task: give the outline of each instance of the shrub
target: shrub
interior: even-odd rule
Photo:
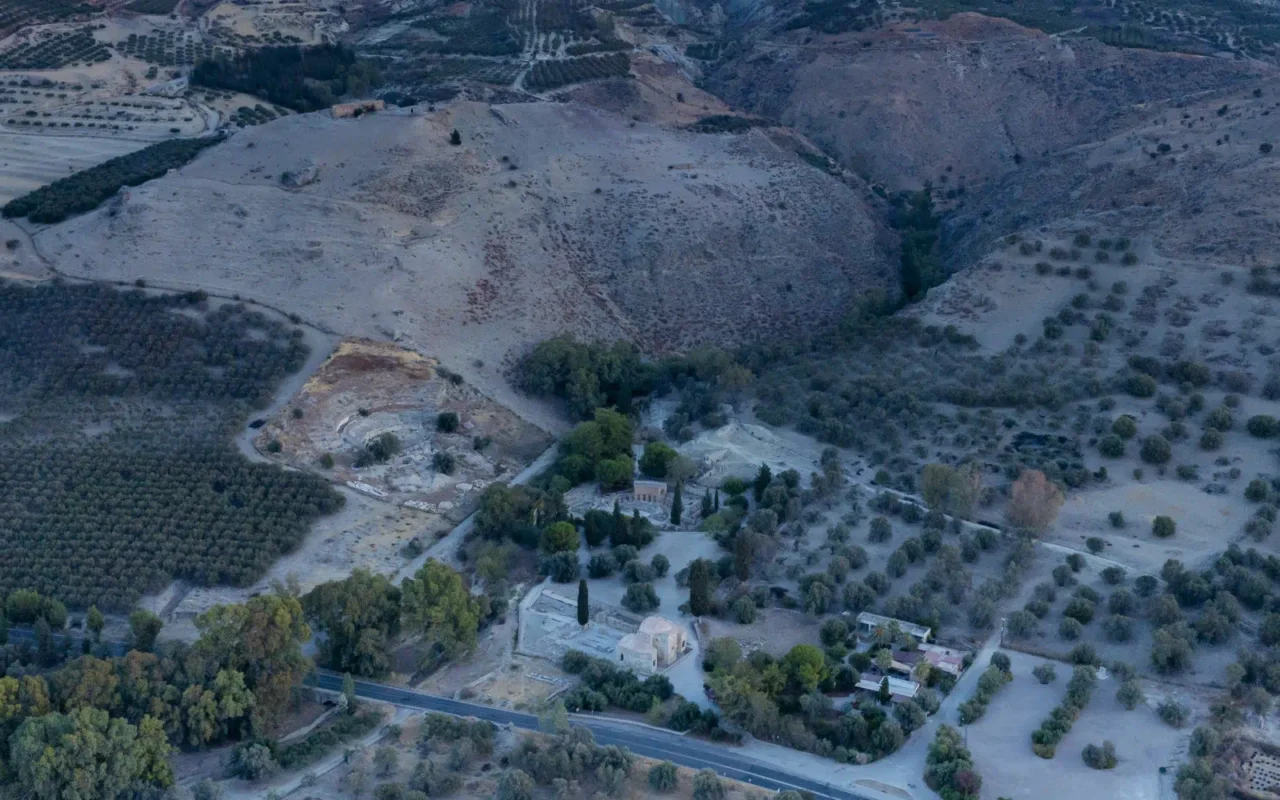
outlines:
[[[1036,617],[1031,611],[1023,609],[1011,613],[1006,620],[1006,629],[1009,635],[1019,638],[1026,638],[1034,634],[1038,626]]]
[[[445,433],[453,433],[458,429],[460,422],[459,415],[451,411],[438,413],[436,420],[436,427],[438,431]]]
[[[1278,423],[1275,417],[1268,415],[1257,415],[1249,418],[1246,424],[1246,429],[1249,434],[1258,438],[1270,438],[1275,436],[1280,429],[1280,423]]]
[[[1141,597],[1149,597],[1155,593],[1159,586],[1158,581],[1155,577],[1148,575],[1143,575],[1134,580],[1134,591]]]
[[[1099,452],[1104,456],[1110,458],[1118,458],[1123,457],[1125,449],[1124,441],[1120,437],[1113,434],[1105,435],[1099,442],[1098,445]]]
[[[1185,725],[1189,717],[1189,712],[1187,708],[1174,700],[1170,699],[1160,703],[1157,708],[1157,713],[1162,720],[1169,725],[1176,728],[1180,728]]]
[[[1208,429],[1203,432],[1199,442],[1200,449],[1207,451],[1216,451],[1221,447],[1223,438],[1219,431],[1212,429]]]
[[[1152,534],[1158,538],[1168,538],[1173,536],[1176,531],[1176,522],[1170,517],[1161,515],[1154,518],[1152,526]]]
[[[1122,583],[1126,574],[1124,569],[1116,565],[1112,565],[1103,569],[1100,574],[1104,582],[1114,586]]]
[[[456,470],[457,461],[454,455],[445,451],[438,451],[433,454],[432,461],[433,468],[438,472],[448,475],[452,475]]]
[[[1165,438],[1157,434],[1144,438],[1140,450],[1140,457],[1144,462],[1158,465],[1166,463],[1171,459],[1171,446]]]
[[[1113,769],[1117,763],[1114,744],[1108,740],[1103,742],[1101,746],[1090,744],[1085,747],[1082,753],[1083,763],[1094,769],[1100,770]]]
[[[1128,710],[1132,710],[1145,701],[1145,696],[1139,683],[1135,679],[1129,678],[1123,681],[1116,695],[1117,700]]]
[[[588,575],[592,578],[602,578],[607,577],[615,572],[617,567],[615,559],[610,554],[597,554],[592,556],[588,564]]]
[[[540,571],[550,577],[555,583],[567,583],[578,580],[580,573],[580,565],[575,552],[559,552],[543,557],[539,563]]]
[[[1103,621],[1102,628],[1108,639],[1114,642],[1127,642],[1132,638],[1133,626],[1132,620],[1126,616],[1115,614]]]
[[[1269,484],[1264,480],[1260,478],[1254,478],[1247,486],[1244,493],[1245,498],[1252,502],[1262,502],[1266,500],[1269,494]]]
[[[1086,562],[1083,556],[1078,553],[1072,553],[1066,556],[1065,561],[1066,565],[1070,568],[1073,573],[1079,573],[1084,567]]]
[[[868,538],[870,542],[877,543],[887,541],[892,537],[892,527],[888,519],[883,516],[877,516],[872,519],[870,523]]]
[[[1112,433],[1121,438],[1126,440],[1131,438],[1136,435],[1137,431],[1136,422],[1133,417],[1127,415],[1123,415],[1115,419],[1112,425]]]
[[[670,465],[678,458],[678,453],[667,444],[660,442],[650,442],[645,445],[640,461],[639,467],[642,474],[655,479],[666,479]]]
[[[1072,617],[1064,617],[1061,621],[1059,627],[1059,633],[1060,637],[1066,640],[1071,641],[1078,639],[1083,631],[1083,626],[1079,621]]]
[[[1122,529],[1125,527],[1126,523],[1125,519],[1121,511],[1113,511],[1109,513],[1108,518],[1109,522],[1113,528]]]
[[[1218,431],[1224,432],[1230,430],[1234,423],[1233,415],[1226,407],[1220,407],[1210,412],[1206,417],[1204,423],[1207,428]]]
[[[1033,669],[1033,675],[1042,685],[1046,685],[1056,680],[1056,670],[1052,664],[1046,662],[1038,665]]]
[[[651,583],[632,583],[627,589],[621,602],[624,607],[636,613],[643,613],[657,609],[661,603]]]
[[[678,782],[678,774],[676,765],[669,761],[664,761],[651,767],[648,776],[649,788],[656,792],[669,793],[676,789]]]

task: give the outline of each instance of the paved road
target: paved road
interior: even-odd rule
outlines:
[[[710,768],[722,776],[772,790],[797,789],[831,800],[871,800],[864,795],[815,780],[759,764],[735,752],[732,748],[645,726],[579,716],[574,721],[590,729],[598,744],[624,746],[640,756],[669,761],[694,769]],[[508,725],[527,730],[538,730],[538,718],[533,715],[493,708],[372,682],[355,681],[357,696],[404,707],[486,720],[499,725]],[[341,691],[343,679],[338,675],[317,672],[314,678],[315,685],[324,690]]]

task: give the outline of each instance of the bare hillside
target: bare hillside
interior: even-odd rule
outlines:
[[[683,133],[634,122],[577,104],[457,104],[430,113],[368,116],[357,120],[335,120],[320,114],[286,118],[242,133],[176,173],[129,191],[103,209],[38,233],[36,244],[60,271],[77,275],[197,287],[264,301],[346,334],[399,338],[455,367],[517,407],[528,404],[506,391],[498,374],[504,359],[531,343],[564,330],[588,337],[629,337],[655,352],[795,332],[832,320],[859,291],[896,286],[894,237],[881,227],[870,194],[818,171],[758,130],[738,136]],[[317,179],[296,189],[284,188],[315,171]],[[449,144],[455,128],[463,142]]]
[[[824,36],[792,32],[767,38],[719,64],[708,77],[707,88],[734,106],[795,127],[860,174],[894,188],[915,188],[930,179],[944,191],[980,182],[1018,170],[1021,163],[1083,143],[1095,141],[1131,126],[1144,104],[1232,88],[1275,71],[1259,63],[1108,47],[1092,39],[1059,39],[1009,22],[973,14],[957,14],[948,20],[895,24],[866,32]]]

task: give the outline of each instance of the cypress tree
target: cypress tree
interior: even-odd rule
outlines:
[[[347,702],[347,713],[352,714],[356,713],[357,703],[357,698],[353,676],[349,673],[344,673],[342,687],[342,692]]]
[[[577,609],[577,618],[579,625],[585,627],[589,620],[589,605],[588,586],[585,579],[580,579],[578,588]]]
[[[714,495],[714,511],[717,512],[721,509],[719,489],[717,488]]]
[[[696,559],[690,564],[688,576],[688,583],[690,594],[689,606],[691,614],[696,617],[704,616],[711,611],[711,575],[708,561],[704,559]]]
[[[8,637],[9,627],[3,604],[0,604],[0,646],[6,645],[8,642]]]
[[[623,515],[621,511],[619,501],[615,500],[615,502],[612,514],[613,520],[613,528],[611,532],[610,539],[612,544],[616,545],[621,543],[626,534],[626,523]]]
[[[889,686],[888,676],[885,676],[880,685],[878,693],[878,699],[882,704],[886,704],[890,702],[892,698],[891,692]]]
[[[674,489],[671,509],[670,520],[673,525],[679,525],[683,513],[682,482],[678,481]]]
[[[755,502],[761,502],[764,492],[772,481],[772,474],[768,464],[762,464],[753,482],[753,491]]]
[[[704,519],[714,513],[712,499],[710,490],[706,490],[701,501],[701,515]]]

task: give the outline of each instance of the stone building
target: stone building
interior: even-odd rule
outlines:
[[[648,675],[671,666],[683,655],[687,647],[686,633],[682,626],[658,616],[650,616],[643,620],[637,632],[628,634],[620,639],[616,651],[618,661],[624,666],[639,674]]]
[[[666,482],[640,479],[633,482],[633,499],[640,502],[664,503],[667,496],[667,487]]]

